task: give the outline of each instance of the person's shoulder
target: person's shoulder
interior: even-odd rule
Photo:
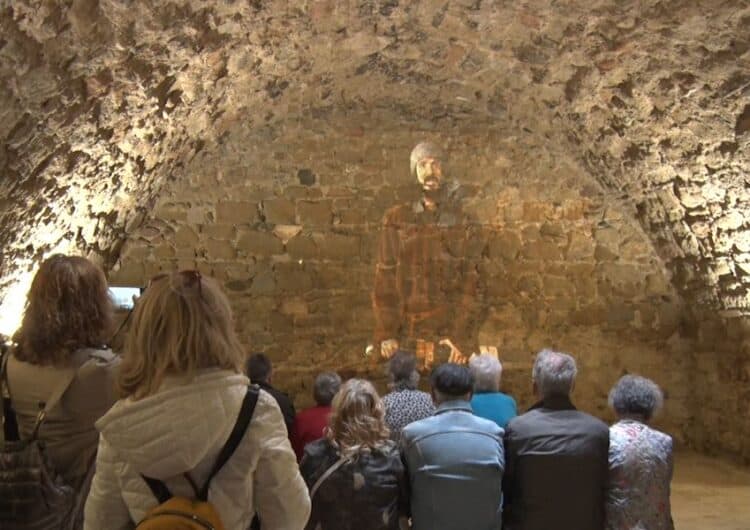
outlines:
[[[588,413],[581,411],[576,411],[579,421],[594,435],[604,438],[609,439],[610,433],[610,427],[602,420]]]
[[[661,445],[667,449],[671,451],[673,446],[673,438],[668,434],[653,428],[647,426],[650,432],[652,437]]]
[[[401,431],[401,436],[402,442],[409,442],[418,437],[433,430],[436,426],[436,416],[428,416],[428,417],[418,420],[412,422],[403,427]]]
[[[328,414],[331,409],[327,407],[313,406],[302,410],[297,413],[296,417],[298,421],[308,421],[319,416]]]
[[[496,422],[485,418],[474,415],[472,418],[476,429],[482,431],[486,432],[488,434],[502,438],[505,432],[503,428],[499,426]]]
[[[79,380],[89,380],[93,378],[108,377],[112,377],[115,371],[118,370],[121,360],[120,356],[108,349],[86,349],[77,351],[73,362],[78,365],[76,378]]]
[[[321,438],[307,443],[304,448],[304,454],[311,458],[321,458],[335,451],[335,449],[331,443],[327,438]]]

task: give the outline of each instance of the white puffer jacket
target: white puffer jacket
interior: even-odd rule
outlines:
[[[206,370],[189,382],[185,378],[167,377],[158,394],[136,401],[128,399],[118,401],[96,424],[101,434],[94,479],[85,508],[84,530],[116,530],[130,528],[158,503],[140,474],[163,480],[173,494],[193,497],[191,486],[182,475],[187,470],[196,483],[202,485],[235,423],[249,382],[245,376],[222,370]],[[270,395],[261,391],[250,425],[235,453],[214,478],[210,486],[209,500],[217,509],[227,530],[247,530],[257,509],[265,530],[302,530],[306,524],[310,509],[309,495],[298,468],[278,405]]]

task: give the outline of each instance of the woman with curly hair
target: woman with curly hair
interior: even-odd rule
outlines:
[[[609,476],[606,503],[606,530],[629,530],[639,528],[654,530],[673,530],[674,526],[671,515],[670,486],[673,470],[673,444],[670,436],[648,426],[663,404],[663,395],[661,389],[652,380],[636,375],[624,375],[610,391],[609,401],[619,420],[610,428],[609,463]]]
[[[113,310],[106,279],[101,269],[85,258],[76,256],[53,255],[42,263],[32,282],[21,326],[13,338],[18,347],[13,348],[7,363],[7,382],[21,438],[28,439],[34,429],[41,406],[51,405],[37,435],[43,441],[52,464],[70,486],[79,487],[87,473],[97,449],[98,433],[94,424],[116,401],[114,378],[119,358],[104,346],[109,339],[112,328]],[[57,403],[47,403],[56,390],[63,391]]]
[[[302,474],[309,488],[312,501],[312,513],[306,529],[313,530],[396,530],[405,525],[405,516],[409,506],[405,473],[396,444],[390,440],[384,417],[385,413],[382,401],[371,383],[361,379],[351,379],[344,384],[334,398],[328,427],[324,438],[306,445],[300,466]]]

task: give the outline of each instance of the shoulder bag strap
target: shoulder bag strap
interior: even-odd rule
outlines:
[[[326,480],[337,470],[345,463],[348,461],[348,457],[342,456],[321,475],[315,483],[310,490],[310,497],[311,502],[315,494],[325,480]]]
[[[214,476],[220,471],[223,466],[232,456],[245,434],[253,415],[259,395],[260,390],[257,385],[249,385],[236,422],[236,423],[227,441],[220,452],[215,463],[204,484],[198,493],[198,500],[207,501],[210,483]]]
[[[65,376],[53,389],[51,396],[46,402],[40,403],[40,410],[32,433],[31,440],[37,439],[38,433],[48,414],[59,402],[75,378],[77,372],[77,368],[70,368]]]

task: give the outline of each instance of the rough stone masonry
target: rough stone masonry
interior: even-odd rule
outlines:
[[[0,298],[3,308],[42,257],[53,251],[80,252],[99,259],[115,281],[142,282],[154,269],[194,265],[215,273],[232,295],[241,334],[249,346],[269,349],[301,401],[308,391],[310,375],[322,366],[376,376],[382,367],[363,363],[360,353],[371,326],[372,251],[383,209],[412,194],[404,164],[411,145],[426,137],[444,142],[459,165],[452,169],[470,189],[466,199],[486,233],[476,245],[482,268],[483,341],[498,346],[507,366],[506,385],[527,400],[529,355],[544,344],[567,348],[582,357],[581,406],[603,415],[606,389],[625,370],[655,377],[670,393],[664,421],[671,433],[702,449],[750,458],[750,421],[745,404],[750,393],[750,337],[747,324],[750,247],[747,206],[750,129],[750,4],[746,1],[614,1],[305,1],[121,3],[113,0],[31,1],[0,2],[0,163],[4,184],[0,189]]]

